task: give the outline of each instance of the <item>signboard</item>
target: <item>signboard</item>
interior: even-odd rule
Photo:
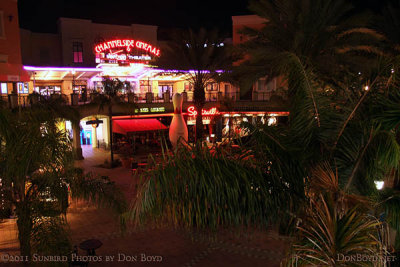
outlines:
[[[213,107],[208,110],[202,109],[202,116],[210,116],[219,115],[220,113],[216,107]],[[190,106],[187,111],[189,116],[196,116],[197,114],[197,112],[194,106]]]
[[[96,56],[96,63],[116,63],[120,65],[128,65],[131,63],[146,63],[156,57],[160,57],[160,49],[155,46],[139,40],[127,39],[117,39],[108,41],[95,45],[94,49]]]
[[[165,112],[165,107],[153,107],[149,108],[147,107],[143,107],[145,108],[135,109],[135,113],[150,113],[148,112],[152,113]]]

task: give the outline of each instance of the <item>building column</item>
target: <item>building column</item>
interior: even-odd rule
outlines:
[[[73,142],[74,156],[76,160],[80,160],[84,159],[82,153],[82,151],[80,139],[80,121],[78,122],[72,122],[73,138]]]
[[[18,87],[16,82],[12,82],[12,92],[10,93],[14,94],[18,94]]]
[[[92,134],[92,146],[93,148],[97,148],[97,142],[98,144],[97,137],[97,127],[93,127]]]

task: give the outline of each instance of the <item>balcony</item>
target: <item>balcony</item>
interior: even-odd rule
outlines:
[[[214,92],[205,92],[206,106],[215,104],[220,106],[224,106],[228,109],[253,110],[251,109],[261,110],[272,108],[284,107],[288,96],[273,92],[263,93],[253,92],[252,96],[252,100],[248,99],[241,99],[239,92],[230,93]],[[24,95],[11,94],[7,95],[1,95],[0,104],[1,106],[11,108],[11,109],[29,107],[38,103],[51,102],[56,102],[63,105],[80,106],[92,103],[97,103],[96,99],[100,94],[96,93],[92,93],[87,95],[77,94],[73,94],[67,95],[63,94],[41,95],[36,94]],[[121,94],[119,97],[121,103],[129,103],[136,104],[139,106],[143,106],[151,104],[172,104],[172,98],[170,94],[166,93],[162,95],[149,92],[148,93],[134,94]],[[193,92],[183,92],[184,103],[188,105],[193,102]]]

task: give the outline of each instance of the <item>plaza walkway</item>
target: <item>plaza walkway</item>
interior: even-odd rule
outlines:
[[[96,255],[102,259],[98,262],[90,262],[89,266],[158,266],[183,267],[236,266],[240,267],[255,266],[279,266],[279,262],[284,256],[287,242],[273,231],[265,232],[254,232],[239,238],[233,234],[225,233],[220,233],[212,240],[201,235],[188,233],[184,231],[152,226],[147,226],[142,229],[134,229],[129,226],[125,234],[121,234],[118,220],[109,210],[96,207],[82,201],[72,203],[67,214],[67,218],[70,228],[72,243],[77,245],[84,240],[93,238],[101,240],[103,246],[96,250]],[[112,169],[107,169],[96,167],[109,157],[109,152],[98,149],[93,149],[89,146],[83,146],[83,152],[84,160],[75,162],[77,166],[101,175],[106,175],[119,186],[126,196],[130,199],[134,197],[135,178],[131,174],[130,170],[120,167]],[[8,253],[6,249],[11,250],[10,254],[14,254],[18,248],[16,226],[12,219],[0,224],[0,253]],[[80,255],[85,255],[85,251],[79,250]]]

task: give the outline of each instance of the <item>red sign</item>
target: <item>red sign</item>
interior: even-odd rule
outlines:
[[[212,116],[220,114],[220,113],[216,107],[213,107],[208,110],[202,109],[202,116]],[[196,116],[197,114],[197,112],[194,106],[190,106],[187,111],[188,111],[189,116]]]
[[[160,49],[145,42],[137,40],[129,39],[115,39],[117,40],[113,40],[109,41],[96,45],[94,49],[95,49],[96,53],[103,53],[107,51],[113,54],[112,49],[121,48],[125,48],[127,52],[130,52],[132,48],[136,48],[147,51],[148,52],[156,56],[160,56]],[[121,51],[119,51],[115,52],[114,50],[114,54]]]

